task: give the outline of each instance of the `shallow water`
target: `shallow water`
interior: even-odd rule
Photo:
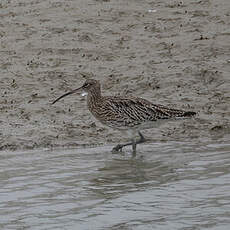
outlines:
[[[230,143],[213,144],[168,142],[138,146],[138,156],[134,159],[127,152],[122,155],[114,155],[110,153],[111,146],[83,149],[60,150],[50,151],[13,152],[0,152],[0,229],[80,229],[84,230],[93,229],[172,229],[229,229],[230,219]]]

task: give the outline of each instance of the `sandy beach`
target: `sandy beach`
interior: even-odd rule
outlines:
[[[200,141],[227,141],[230,137],[230,0],[215,1],[211,0],[192,1],[171,1],[86,0],[52,1],[40,0],[27,0],[13,1],[9,0],[0,2],[0,36],[1,40],[0,77],[1,96],[0,101],[0,150],[16,150],[42,148],[66,148],[80,146],[108,145],[128,140],[118,132],[103,126],[93,118],[86,106],[86,98],[77,94],[68,97],[51,106],[52,101],[69,90],[81,86],[88,77],[100,80],[103,94],[108,95],[132,95],[144,98],[154,103],[186,110],[196,111],[198,115],[193,119],[166,123],[158,128],[147,130],[143,132],[152,142],[174,140],[187,141],[193,139]]]

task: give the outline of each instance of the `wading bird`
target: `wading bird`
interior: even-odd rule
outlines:
[[[145,142],[146,140],[140,131],[144,129],[152,128],[157,126],[164,121],[180,118],[187,118],[196,115],[196,113],[191,111],[186,111],[175,109],[169,108],[165,106],[157,104],[154,104],[144,99],[136,97],[106,96],[101,95],[101,89],[99,81],[92,79],[88,79],[81,87],[71,91],[61,96],[55,100],[52,104],[54,104],[62,98],[80,91],[81,90],[87,94],[87,102],[88,108],[95,118],[103,124],[107,126],[115,129],[128,131],[132,133],[133,138],[131,142],[123,144],[119,144],[113,148],[113,152],[121,151],[124,146],[132,145],[133,155],[134,157],[136,154],[136,145]],[[138,132],[140,138],[136,141],[135,136]]]

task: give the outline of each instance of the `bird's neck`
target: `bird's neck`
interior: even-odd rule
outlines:
[[[100,105],[100,102],[102,99],[101,91],[99,90],[96,90],[88,92],[87,99],[87,103],[88,107],[91,112],[95,109],[94,108]]]

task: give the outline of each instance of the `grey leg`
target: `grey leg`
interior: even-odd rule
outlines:
[[[134,144],[132,143],[134,142],[128,142],[130,143],[120,144],[116,145],[112,150],[113,153],[115,153],[119,151],[120,152],[121,152],[123,147],[130,145]]]
[[[123,144],[119,144],[112,149],[112,152],[115,153],[119,151],[120,152],[121,152],[123,147],[127,146],[132,145],[133,150],[133,154],[136,155],[136,145],[142,143],[144,143],[146,140],[140,131],[138,131],[138,133],[140,137],[140,139],[139,140],[135,142],[135,140],[134,140],[131,142]]]
[[[132,147],[133,151],[132,156],[135,157],[136,155],[136,146],[137,144],[133,138],[132,143]]]
[[[138,133],[140,137],[140,139],[136,142],[137,144],[146,142],[147,141],[143,135],[139,130]]]

